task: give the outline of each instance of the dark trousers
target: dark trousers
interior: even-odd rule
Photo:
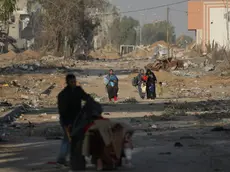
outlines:
[[[152,85],[147,85],[146,90],[147,95],[147,99],[155,99],[156,97],[156,88],[154,83],[153,86],[153,90],[151,90],[148,88]]]
[[[111,99],[115,97],[117,97],[118,90],[118,86],[114,86],[114,87],[108,85],[106,88],[107,88],[108,98]]]
[[[71,170],[76,171],[80,171],[85,170],[86,166],[85,158],[82,154],[82,147],[83,141],[78,139],[75,139],[73,136],[71,143],[70,160],[70,164]]]

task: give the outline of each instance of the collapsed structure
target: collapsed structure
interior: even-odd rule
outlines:
[[[146,68],[144,69],[149,69],[153,71],[159,71],[160,69],[167,70],[174,70],[184,68],[184,62],[181,60],[177,60],[172,58],[168,58],[166,59],[162,59],[164,60],[158,59],[153,62],[154,63],[150,63],[144,67]]]

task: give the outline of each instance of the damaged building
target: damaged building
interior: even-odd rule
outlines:
[[[32,21],[33,18],[31,14],[33,13],[29,13],[27,7],[28,0],[18,0],[17,2],[16,9],[10,18],[9,21],[8,35],[11,40],[15,40],[13,42],[11,41],[8,46],[8,50],[19,50],[28,49],[33,44],[34,40],[34,33],[32,25],[33,22]],[[5,35],[7,32],[7,28],[2,22],[1,29],[2,35]],[[1,43],[2,47],[4,44],[2,41]]]

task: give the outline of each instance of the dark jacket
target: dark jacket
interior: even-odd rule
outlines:
[[[59,93],[58,98],[58,108],[60,116],[60,121],[62,124],[63,125],[67,125],[71,124],[72,125],[75,119],[81,110],[82,106],[82,100],[88,101],[87,100],[91,97],[79,86],[78,86],[73,89],[67,86]]]
[[[88,125],[92,123],[93,123],[93,121],[101,117],[101,115],[103,111],[103,109],[100,103],[96,102],[93,98],[91,99],[89,99],[89,101],[85,103],[85,104],[82,109],[75,121],[73,126],[71,136],[74,137],[76,138],[74,139],[83,139],[84,137],[84,128]]]
[[[141,84],[142,82],[142,78],[143,74],[139,73],[137,77],[138,77],[138,84]]]
[[[149,72],[145,74],[148,76],[147,82],[147,86],[152,85],[150,84],[155,84],[157,81],[157,79],[154,73],[153,72]]]

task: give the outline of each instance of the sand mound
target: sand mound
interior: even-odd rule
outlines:
[[[27,50],[17,55],[30,58],[39,58],[40,56],[41,55],[37,52],[31,50]]]
[[[165,41],[158,41],[154,43],[149,47],[153,48],[157,46],[157,45],[161,45],[165,47],[169,46],[168,45]]]
[[[17,57],[15,56],[18,55],[14,52],[10,50],[8,53],[1,54],[0,57],[1,59],[5,59]]]
[[[40,54],[37,52],[31,50],[27,50],[21,53],[18,53],[18,54],[10,50],[8,53],[2,54],[0,56],[0,61],[2,62],[6,62],[10,60],[17,61],[23,61],[32,59],[36,59],[40,57]]]

